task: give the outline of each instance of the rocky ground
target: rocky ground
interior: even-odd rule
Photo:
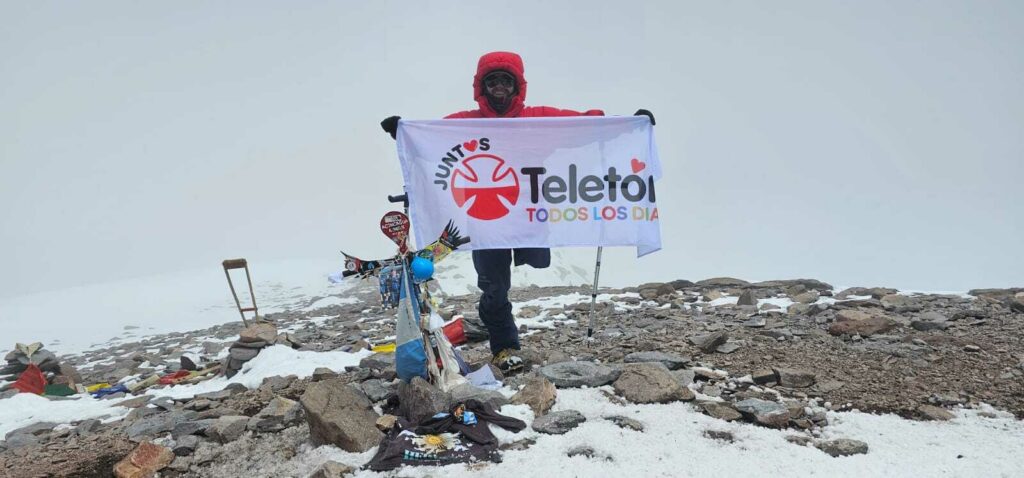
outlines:
[[[767,427],[793,429],[793,442],[811,442],[830,455],[863,453],[860,442],[818,442],[815,431],[828,426],[824,411],[856,409],[928,420],[950,419],[949,408],[986,403],[1024,419],[1024,289],[976,290],[968,295],[905,295],[886,288],[857,288],[840,291],[813,279],[753,283],[721,277],[695,283],[683,280],[601,292],[592,340],[586,340],[589,290],[571,287],[514,289],[513,295],[529,372],[505,379],[515,396],[475,390],[456,393],[456,400],[471,396],[500,403],[527,403],[539,416],[532,429],[546,433],[561,433],[577,424],[571,411],[548,412],[558,388],[611,385],[604,392],[611,400],[638,403],[692,402],[704,413],[722,420],[746,420]],[[349,464],[328,464],[323,470],[292,457],[314,444],[330,443],[351,451],[365,451],[381,437],[373,423],[379,414],[430,415],[431,409],[410,409],[409,403],[444,405],[454,399],[423,383],[399,386],[386,355],[373,355],[349,370],[321,370],[309,378],[270,377],[254,390],[239,386],[182,400],[153,399],[148,395],[110,397],[133,409],[125,419],[108,423],[90,420],[60,426],[42,423],[9,433],[0,444],[0,476],[114,476],[141,476],[159,468],[161,476],[341,476]],[[183,355],[204,363],[222,359],[243,328],[235,323],[208,329],[146,338],[63,358],[89,383],[174,371]],[[393,311],[381,310],[371,286],[353,292],[362,302],[266,316],[292,346],[315,351],[358,351],[394,335]],[[464,314],[473,341],[462,349],[468,361],[478,365],[490,358],[485,341],[479,341],[474,294],[445,298],[446,313]],[[612,420],[624,427],[636,426],[624,416]]]

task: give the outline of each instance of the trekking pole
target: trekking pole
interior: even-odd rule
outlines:
[[[598,291],[598,286],[601,263],[601,259],[603,250],[603,246],[599,246],[597,249],[597,253],[595,267],[595,272],[591,297],[591,301],[590,310],[588,318],[587,339],[588,347],[593,334],[594,315],[596,306],[596,299]]]

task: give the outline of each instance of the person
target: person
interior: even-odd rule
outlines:
[[[478,278],[478,286],[482,291],[478,306],[479,315],[489,333],[493,364],[505,373],[513,373],[523,369],[523,360],[517,354],[520,349],[519,333],[512,314],[512,307],[508,295],[511,285],[511,266],[529,265],[535,268],[548,268],[551,261],[550,248],[518,248],[514,249],[492,249],[472,251],[472,258]],[[479,59],[473,84],[474,98],[479,108],[449,114],[445,119],[533,117],[576,116],[604,116],[603,110],[593,109],[582,112],[545,106],[525,106],[527,86],[522,59],[518,54],[511,52],[492,52],[484,55]],[[381,122],[381,127],[395,139],[400,116],[391,116]],[[652,112],[642,109],[634,114],[648,116],[653,126],[655,122]]]

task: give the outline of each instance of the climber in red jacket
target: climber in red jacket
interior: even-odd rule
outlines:
[[[506,373],[520,371],[523,367],[523,361],[515,352],[520,349],[518,330],[515,324],[508,295],[511,284],[511,266],[514,261],[516,266],[527,264],[536,268],[547,268],[550,264],[550,250],[546,248],[519,248],[514,250],[504,249],[474,250],[472,255],[475,269],[478,275],[478,286],[482,291],[478,307],[479,315],[489,332],[493,363]],[[479,60],[473,84],[475,100],[480,109],[462,111],[448,115],[445,119],[572,116],[604,116],[603,111],[595,109],[582,112],[545,106],[524,106],[527,87],[522,60],[518,54],[509,52],[492,52],[484,55]],[[381,127],[395,139],[400,116],[391,116],[381,122]],[[655,122],[652,112],[642,109],[634,114],[648,116],[653,126]]]

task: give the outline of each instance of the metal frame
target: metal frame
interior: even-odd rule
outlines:
[[[258,312],[250,271],[248,267],[246,259],[240,258],[238,259],[232,259],[224,260],[222,263],[229,286],[244,325],[248,327],[248,323],[245,316],[245,312],[254,312],[254,317],[258,316]],[[252,302],[252,307],[243,308],[241,305],[232,281],[229,271],[235,269],[244,269],[245,271]]]

